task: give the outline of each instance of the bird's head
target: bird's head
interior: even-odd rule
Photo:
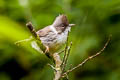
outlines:
[[[70,27],[75,25],[73,24],[69,24],[68,20],[66,15],[62,14],[63,15],[60,15],[57,17],[56,18],[52,25],[56,27]]]

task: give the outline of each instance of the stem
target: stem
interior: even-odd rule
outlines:
[[[62,68],[62,74],[64,72],[65,68],[65,63],[67,55],[68,45],[68,43],[69,31],[68,31],[66,44],[65,46],[64,55],[61,66]]]
[[[63,73],[62,77],[68,76],[67,75],[67,74],[78,68],[82,66],[87,62],[92,59],[100,55],[105,49],[110,41],[112,35],[110,35],[107,41],[104,46],[100,51],[95,54],[91,56],[90,56],[84,60],[79,64],[71,69],[70,69]]]
[[[60,80],[62,73],[61,66],[62,62],[58,53],[54,53],[53,56],[53,58],[55,62],[55,67],[56,71],[54,73],[55,75],[54,80]]]
[[[26,25],[30,31],[32,35],[35,39],[38,45],[43,52],[45,52],[46,47],[43,45],[40,39],[39,35],[38,35],[33,27],[32,23],[30,22],[29,21]]]

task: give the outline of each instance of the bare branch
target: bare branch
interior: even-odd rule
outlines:
[[[27,41],[32,41],[33,40],[32,35],[30,38],[22,40],[15,42],[16,43],[14,44],[19,46],[21,44],[19,43],[29,42]]]
[[[66,56],[67,56],[68,44],[69,32],[68,30],[68,34],[66,43],[64,53],[64,55],[61,66],[62,68],[62,72],[64,72],[65,65],[64,67]]]
[[[65,61],[65,66],[66,66],[68,59],[71,49],[72,45],[72,43],[71,41],[69,48],[68,46],[68,51]]]
[[[71,63],[69,69],[72,69],[72,65],[73,66]]]
[[[53,58],[55,62],[55,70],[57,70],[53,73],[55,74],[54,80],[60,80],[62,72],[61,69],[61,64],[62,62],[58,53],[54,53],[53,56]]]
[[[57,71],[53,65],[49,64],[46,65],[50,66],[54,71]]]
[[[32,23],[30,22],[29,21],[26,25],[32,34],[36,39],[37,35],[37,34],[34,28],[33,27]]]
[[[38,35],[33,27],[32,23],[30,22],[29,21],[26,25],[30,31],[32,35],[35,39],[38,45],[43,52],[45,52],[46,47],[43,45],[40,39],[39,35]]]
[[[107,41],[104,46],[100,51],[93,55],[89,57],[82,61],[83,62],[79,64],[71,69],[68,70],[64,73],[63,73],[62,77],[68,76],[66,75],[70,72],[71,72],[76,69],[82,66],[88,61],[100,55],[105,49],[110,41],[111,37],[111,35],[110,35]]]
[[[61,50],[63,51],[58,52],[59,55],[65,51],[66,50]]]
[[[65,60],[63,66],[63,72],[64,72],[68,59],[71,49],[72,43],[71,41],[70,46],[69,45],[66,53],[66,55]]]

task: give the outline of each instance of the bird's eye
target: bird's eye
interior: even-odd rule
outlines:
[[[61,23],[61,27],[64,27],[63,23],[62,25]]]

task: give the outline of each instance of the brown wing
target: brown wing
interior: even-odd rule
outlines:
[[[51,32],[50,27],[48,26],[44,28],[38,31],[37,30],[37,35],[38,33],[39,37],[43,37],[47,35],[48,35],[49,32]]]

